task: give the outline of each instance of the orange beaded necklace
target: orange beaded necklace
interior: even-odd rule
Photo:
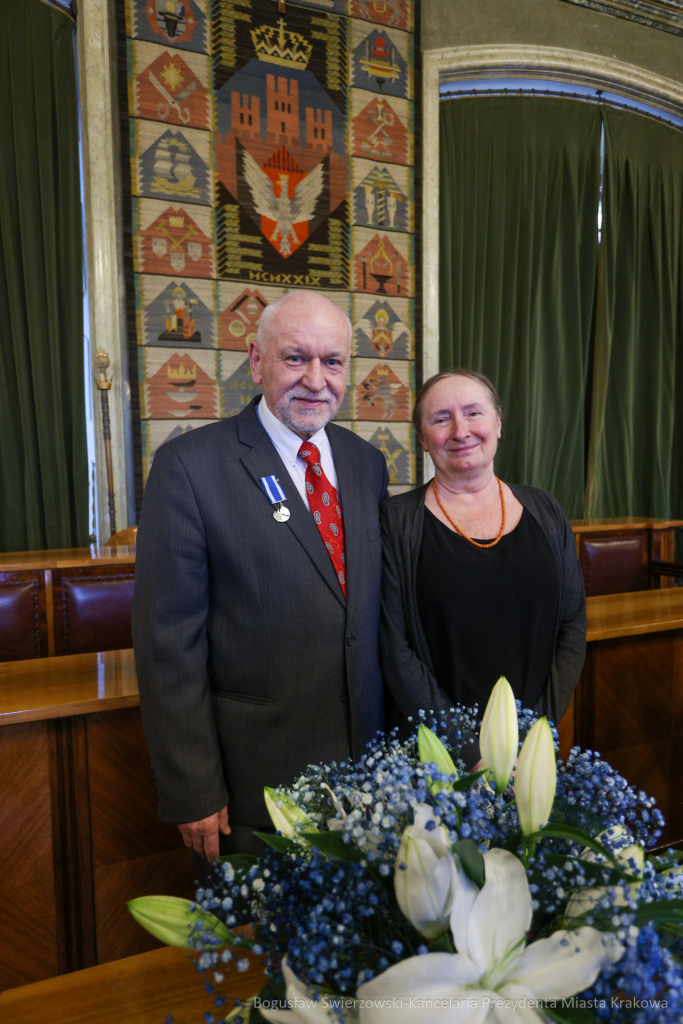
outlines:
[[[495,546],[500,540],[503,535],[506,523],[506,508],[502,482],[496,477],[499,488],[502,510],[502,521],[500,529],[495,539],[488,543],[480,543],[465,534],[450,517],[440,499],[438,492],[435,477],[432,481],[432,486],[438,505],[450,524],[462,537],[475,546],[486,549]]]

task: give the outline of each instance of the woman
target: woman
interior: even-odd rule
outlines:
[[[435,478],[423,487],[387,500],[382,511],[384,562],[382,629],[382,659],[384,678],[402,715],[415,717],[419,710],[446,710],[457,703],[484,708],[496,680],[505,674],[521,703],[559,723],[577,683],[585,656],[586,619],[584,586],[571,527],[554,497],[538,488],[504,483],[494,475],[494,458],[501,433],[501,402],[491,382],[484,375],[463,369],[438,374],[424,384],[417,397],[413,420],[422,448],[432,457]]]

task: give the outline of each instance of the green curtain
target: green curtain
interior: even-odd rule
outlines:
[[[487,373],[499,390],[504,406],[503,435],[496,460],[496,473],[506,480],[542,487],[555,494],[570,518],[582,515],[585,477],[586,433],[584,410],[589,373],[598,248],[597,229],[600,181],[601,111],[592,104],[555,98],[482,96],[441,102],[440,113],[440,365],[469,367]]]
[[[598,288],[595,365],[585,514],[592,516],[651,515],[664,517],[681,516],[683,503],[683,132],[637,114],[607,107],[604,111],[605,152],[601,262],[605,261]]]
[[[82,249],[78,138],[78,107],[72,18],[38,0],[2,0],[3,29],[0,38],[0,94],[4,97],[0,154],[0,551],[57,548],[87,543],[88,501],[82,309]]]

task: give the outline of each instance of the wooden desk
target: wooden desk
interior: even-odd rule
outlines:
[[[135,546],[109,547],[91,545],[89,548],[61,549],[7,553],[0,553],[0,573],[33,570],[50,570],[50,569],[127,564],[135,561]]]
[[[228,1010],[215,1011],[212,997],[206,994],[200,978],[185,952],[168,946],[154,951],[0,993],[0,1019],[7,1024],[36,1024],[43,1021],[53,1024],[160,1024],[171,1014],[175,1024],[197,1024],[202,1021],[204,1012],[213,1012],[217,1020]],[[260,967],[256,964],[242,975],[232,970],[219,990],[230,999],[250,997],[261,988],[265,979]]]
[[[588,637],[587,657],[573,704],[563,721],[563,750],[565,754],[572,741],[584,748],[596,750],[634,786],[654,797],[667,822],[666,831],[660,842],[674,843],[683,840],[683,588],[591,597],[587,599]]]
[[[683,526],[683,519],[669,519],[650,517],[627,516],[623,517],[580,519],[569,521],[575,535],[580,534],[610,531],[645,529],[658,530],[677,528]]]
[[[126,909],[126,901],[140,895],[163,893],[191,897],[194,891],[192,854],[183,845],[177,827],[159,822],[156,794],[142,726],[132,650],[0,663],[0,839],[2,855],[0,878],[0,990],[152,949],[159,944],[133,921]]]
[[[27,722],[96,713],[130,707],[140,707],[133,650],[124,650],[13,662],[0,663],[0,726],[17,722]]]

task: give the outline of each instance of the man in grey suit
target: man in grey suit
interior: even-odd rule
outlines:
[[[249,354],[253,379],[264,391],[237,416],[200,428],[169,441],[157,451],[146,487],[138,534],[133,633],[143,719],[159,796],[161,820],[178,824],[186,844],[213,861],[220,852],[256,852],[260,845],[251,832],[270,826],[262,788],[291,782],[310,764],[361,756],[368,740],[383,726],[383,689],[378,654],[381,554],[378,505],[386,493],[388,474],[382,454],[350,431],[329,422],[342,404],[349,367],[352,328],[348,319],[332,302],[315,292],[289,292],[265,310]]]

